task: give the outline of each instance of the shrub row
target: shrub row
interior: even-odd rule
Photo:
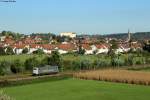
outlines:
[[[61,65],[61,61],[60,56],[58,53],[59,52],[55,52],[50,56],[48,56],[41,60],[39,60],[35,57],[33,57],[25,60],[27,61],[23,62],[22,62],[18,59],[11,62],[9,61],[5,61],[5,60],[0,62],[0,75],[4,75],[13,73],[17,74],[15,73],[19,73],[27,71],[33,71],[31,70],[35,67],[41,67],[45,65],[55,65],[59,66]]]
[[[147,59],[147,62],[146,59],[147,58],[141,57],[139,58],[138,56],[138,58],[130,56],[129,57],[123,58],[116,57],[109,59],[97,59],[93,61],[94,60],[86,59],[87,58],[80,60],[73,61],[71,60],[63,60],[62,62],[62,66],[64,70],[84,70],[93,69],[97,69],[109,67],[117,67],[128,66],[137,65],[148,64],[148,63],[150,60],[150,59]]]
[[[19,73],[27,71],[32,71],[33,67],[40,67],[46,65],[58,65],[60,69],[64,70],[62,71],[71,70],[84,70],[97,69],[109,67],[115,67],[128,66],[135,65],[146,64],[150,64],[150,58],[146,57],[136,57],[131,54],[125,57],[115,56],[111,57],[106,57],[104,58],[100,57],[97,59],[93,60],[85,58],[83,59],[74,60],[74,61],[70,59],[61,59],[60,55],[59,54],[55,52],[50,56],[48,56],[41,60],[38,60],[38,59],[34,57],[28,59],[27,58],[25,62],[20,62],[22,61],[18,59],[16,60],[11,62],[7,61],[1,61],[0,64],[0,75],[2,75],[14,73]]]

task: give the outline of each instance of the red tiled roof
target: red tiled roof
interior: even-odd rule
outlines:
[[[142,45],[139,43],[133,43],[135,44],[131,44],[131,48],[142,48]]]
[[[66,50],[76,50],[76,48],[74,44],[59,44],[58,47],[59,49]]]
[[[0,47],[3,47],[3,44],[0,44]]]
[[[104,43],[105,44],[98,44],[94,45],[98,48],[96,49],[105,49],[111,47],[109,45]]]
[[[10,47],[21,49],[25,48],[26,45],[24,44],[20,45],[13,45]]]
[[[23,39],[25,40],[21,40],[26,44],[32,44],[30,43],[34,44],[36,42],[34,40],[28,37],[28,38]]]
[[[56,46],[55,45],[47,44],[30,44],[30,48],[41,48],[45,49],[50,50],[54,49]]]
[[[96,49],[105,49],[107,47],[101,44],[96,44],[98,45],[94,45],[98,48]]]
[[[50,50],[52,50],[57,46],[49,44],[44,44],[41,46],[45,49]]]
[[[82,47],[87,50],[91,50],[92,48],[91,49],[90,45],[86,44],[82,44]]]
[[[38,48],[43,46],[40,44],[30,44],[30,48]]]
[[[130,48],[129,44],[119,44],[118,47],[124,49]]]
[[[16,42],[14,40],[10,38],[6,38],[4,41],[4,43],[9,44],[14,44]]]

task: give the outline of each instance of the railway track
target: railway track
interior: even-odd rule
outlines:
[[[18,76],[17,78],[17,76],[12,78],[8,77],[10,78],[4,78],[0,80],[0,85],[4,86],[3,85],[5,86],[5,85],[13,83],[21,82],[25,81],[23,82],[28,81],[29,81],[41,79],[46,79],[54,77],[59,77],[67,75],[65,74],[60,74],[50,75],[36,76],[32,76],[31,74],[29,75],[25,75],[21,77],[22,76]]]

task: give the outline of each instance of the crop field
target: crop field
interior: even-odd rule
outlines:
[[[12,97],[16,100],[149,100],[150,98],[150,94],[149,96],[150,91],[150,87],[146,86],[134,85],[123,84],[117,83],[113,83],[105,82],[90,80],[82,80],[76,79],[68,78],[66,79],[49,81],[38,83],[36,83],[25,85],[10,87],[2,88],[6,94],[10,95]]]
[[[150,85],[150,72],[138,71],[132,71],[124,70],[114,69],[116,70],[112,69],[107,69],[109,70],[105,70],[89,71],[76,73],[75,72],[74,77],[82,79],[97,80],[106,81],[115,82],[124,83],[135,84],[146,85]]]

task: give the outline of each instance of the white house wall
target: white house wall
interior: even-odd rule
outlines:
[[[15,49],[15,53],[18,54],[22,54],[23,49]]]
[[[98,49],[97,53],[96,54],[108,53],[109,49]]]
[[[49,50],[44,49],[43,52],[47,54],[51,54],[51,52],[53,51]]]
[[[65,54],[69,52],[64,50],[63,50],[59,49],[58,52],[61,54]]]
[[[29,54],[33,53],[35,51],[39,49],[34,48],[30,48],[29,50]]]
[[[89,54],[93,54],[93,50],[85,50],[85,54],[88,55]]]

